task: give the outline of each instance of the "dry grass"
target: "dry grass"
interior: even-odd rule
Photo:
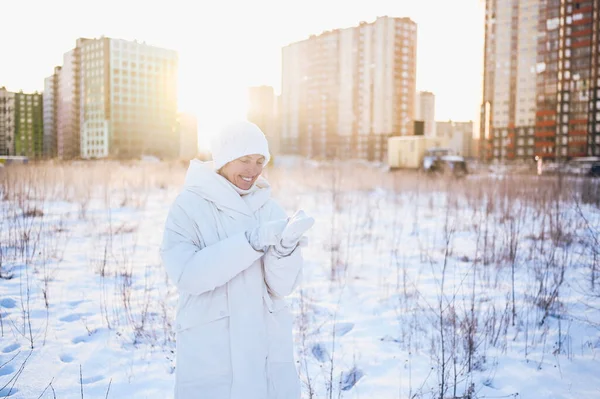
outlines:
[[[600,296],[600,237],[600,181],[553,177],[476,175],[460,180],[435,178],[409,171],[388,172],[368,164],[352,162],[316,163],[301,161],[293,166],[270,166],[264,173],[273,186],[274,195],[289,209],[311,207],[320,213],[320,241],[311,242],[326,277],[331,283],[328,293],[339,306],[343,291],[354,282],[367,259],[365,253],[386,253],[390,265],[379,265],[377,283],[381,302],[395,297],[399,328],[399,352],[416,353],[429,344],[440,395],[469,398],[476,392],[472,373],[484,368],[489,349],[510,350],[510,333],[524,336],[526,355],[560,327],[566,274],[574,268],[588,276],[588,285],[577,287],[591,310]],[[150,198],[166,210],[183,183],[187,163],[51,162],[9,166],[0,171],[0,279],[22,278],[19,333],[29,341],[31,349],[39,345],[39,326],[32,325],[31,311],[38,303],[49,312],[53,286],[72,235],[71,223],[85,225],[97,244],[89,259],[89,268],[100,280],[102,295],[100,306],[104,325],[131,343],[157,345],[173,350],[173,334],[170,327],[174,303],[173,291],[159,263],[137,268],[135,261],[142,233],[136,220],[115,221],[113,212],[126,207],[137,218],[145,218]],[[310,286],[315,281],[305,281],[300,294],[298,326],[303,354],[301,374],[311,397],[321,397],[318,376],[311,374],[309,356],[322,320],[316,320],[310,306],[318,301]],[[340,395],[338,376],[344,355],[333,329],[330,338],[327,390],[328,396]],[[436,278],[435,304],[427,301],[415,270],[426,266]],[[420,258],[409,264],[401,251],[403,240],[416,237]],[[453,242],[456,234],[467,233],[476,240],[475,251],[469,254]],[[476,293],[501,292],[507,297],[494,306]],[[425,396],[426,381],[420,381],[410,388],[410,398]],[[63,203],[75,214],[55,214],[54,205]],[[465,271],[464,280],[458,285],[449,277]],[[433,230],[422,227],[434,219],[438,223]],[[570,353],[559,340],[557,353]],[[335,328],[338,307],[330,316]],[[582,320],[589,325],[600,324],[600,320]],[[515,276],[526,276],[527,281],[515,281]],[[510,289],[502,291],[508,277]],[[565,340],[562,329],[558,337]]]

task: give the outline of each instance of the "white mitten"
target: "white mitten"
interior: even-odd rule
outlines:
[[[299,210],[290,218],[282,233],[280,242],[275,245],[275,250],[279,255],[286,256],[290,254],[298,245],[305,246],[307,245],[307,239],[302,240],[304,233],[313,226],[315,222],[314,218],[307,216],[303,210]]]
[[[281,241],[282,233],[287,224],[287,220],[281,219],[268,222],[258,226],[253,229],[246,232],[246,236],[251,246],[257,251],[265,251],[269,246],[278,245]]]
[[[299,210],[289,219],[285,228],[282,233],[281,238],[282,245],[286,247],[295,246],[303,235],[307,231],[313,226],[315,222],[315,218],[309,217],[303,210]]]
[[[308,246],[308,241],[309,243],[308,237],[304,236],[302,236],[299,241],[298,243],[298,247],[302,247],[303,248]]]

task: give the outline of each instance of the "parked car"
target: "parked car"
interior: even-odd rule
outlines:
[[[431,169],[435,161],[440,159],[443,156],[448,156],[453,154],[449,148],[435,147],[426,149],[421,162],[421,168],[425,171],[433,171],[429,169]]]
[[[588,173],[588,176],[595,177],[600,177],[600,162],[596,162],[592,164]]]
[[[564,165],[563,172],[564,174],[580,176],[592,176],[592,168],[596,165],[600,163],[600,157],[582,157],[580,158],[575,158],[569,161]]]
[[[444,175],[451,175],[455,177],[463,177],[468,174],[467,164],[464,157],[455,155],[443,155],[439,156],[425,156],[423,162],[423,170],[429,173],[432,173]]]

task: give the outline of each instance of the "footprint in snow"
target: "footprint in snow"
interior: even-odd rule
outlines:
[[[72,339],[72,343],[77,344],[82,342],[86,342],[91,341],[96,339],[101,335],[97,334],[103,330],[104,329],[94,329],[90,331],[89,330],[89,334],[78,336]]]
[[[72,307],[72,308],[77,306],[84,302],[84,300],[75,300],[77,301],[72,301],[67,304]]]
[[[90,340],[90,336],[88,335],[81,335],[83,336],[79,336],[72,339],[72,343],[74,344],[78,344],[79,343],[84,342],[84,343],[89,341]]]
[[[61,361],[61,362],[65,363],[69,363],[73,361],[74,359],[71,355],[65,354],[61,354],[59,357]]]
[[[103,380],[104,378],[105,377],[99,375],[97,376],[82,378],[82,384],[86,384],[84,385],[90,384]]]
[[[67,322],[71,322],[80,320],[82,316],[84,316],[83,314],[79,313],[75,313],[63,317],[59,319],[60,321]]]
[[[336,336],[344,336],[354,328],[354,323],[337,323],[335,327],[335,330]]]
[[[14,299],[10,298],[5,298],[1,300],[0,301],[0,307],[8,308],[12,308],[16,307],[16,302]]]
[[[2,351],[4,353],[9,353],[14,351],[15,350],[20,348],[20,344],[16,343],[9,345],[5,347]]]
[[[342,372],[341,377],[341,391],[347,391],[354,387],[354,386],[364,375],[363,371],[354,367],[348,372]]]
[[[10,397],[14,395],[20,391],[16,388],[5,387],[5,388],[0,389],[0,397],[5,398]]]
[[[13,373],[15,369],[14,368],[12,365],[5,365],[1,367],[0,368],[0,376],[3,376],[8,375]]]
[[[327,361],[329,356],[326,348],[322,344],[318,343],[314,345],[313,346],[311,350],[314,357],[318,360],[323,363]]]

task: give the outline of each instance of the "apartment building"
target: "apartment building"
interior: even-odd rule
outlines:
[[[15,93],[9,91],[4,87],[0,87],[0,155],[4,156],[15,155],[14,150],[15,115],[15,107],[14,103],[15,99]]]
[[[39,93],[10,92],[3,87],[0,90],[0,155],[13,155],[26,156],[32,158],[37,158],[42,156],[43,150],[43,95]]]
[[[281,151],[317,158],[357,158],[369,160],[383,160],[387,152],[387,139],[391,136],[412,134],[416,80],[416,24],[408,18],[379,17],[372,23],[364,22],[355,27],[329,31],[289,45],[283,48],[281,108],[279,115],[281,122]]]
[[[436,122],[436,135],[433,137],[441,138],[447,147],[451,149],[454,154],[466,157],[475,157],[476,153],[476,149],[474,148],[475,142],[473,138],[473,121],[465,122],[446,121],[444,122]]]
[[[14,99],[15,118],[14,123],[14,145],[15,155],[24,156],[31,158],[38,158],[42,156],[43,152],[43,101],[42,94],[38,93],[26,93],[20,92],[15,94]]]
[[[535,156],[560,160],[589,155],[600,155],[600,88],[598,55],[600,51],[597,31],[599,20],[600,0],[528,0],[501,2],[487,0],[486,5],[486,26],[484,72],[484,87],[480,129],[483,134],[480,151],[482,158],[489,160],[531,159]]]
[[[95,39],[79,38],[76,47],[65,54],[62,67],[56,69],[54,75],[46,79],[46,86],[53,89],[54,99],[47,98],[47,103],[55,103],[55,113],[49,110],[45,117],[49,121],[55,120],[56,132],[56,152],[59,157],[68,159],[76,157],[91,158],[113,157],[118,158],[134,158],[145,154],[171,158],[178,156],[180,148],[177,120],[177,80],[178,56],[175,51],[151,46],[144,43],[103,37]],[[53,135],[52,127],[47,127],[47,136]]]
[[[436,136],[435,107],[435,96],[432,92],[424,91],[417,92],[417,98],[415,106],[415,119],[424,122],[424,135],[428,137],[432,137]]]
[[[178,56],[175,51],[151,46],[141,43],[109,38],[110,55],[105,58],[107,75],[104,83],[108,88],[110,94],[105,100],[108,104],[108,115],[104,114],[104,120],[100,117],[91,120],[99,124],[96,128],[104,129],[103,123],[108,123],[109,131],[107,138],[109,154],[118,157],[134,157],[145,154],[168,158],[177,157],[179,153],[179,146],[177,126],[177,102]],[[90,57],[97,50],[89,49]],[[95,105],[101,108],[102,104]]]
[[[81,156],[80,139],[80,131],[81,109],[80,99],[81,93],[81,46],[88,39],[78,39],[76,47],[63,55],[63,65],[58,71],[57,84],[55,92],[56,98],[56,113],[53,117],[56,121],[56,148],[57,156],[62,159],[71,159]]]
[[[47,158],[52,158],[57,156],[57,106],[58,97],[57,92],[59,84],[59,79],[61,67],[55,67],[54,74],[48,77],[44,80],[43,109],[43,156]]]

